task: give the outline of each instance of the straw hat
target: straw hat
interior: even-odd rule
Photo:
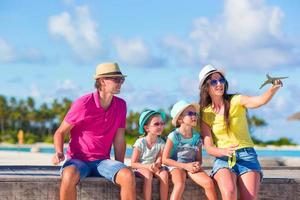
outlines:
[[[173,118],[172,120],[172,124],[176,127],[178,127],[179,126],[178,121],[179,116],[180,116],[185,109],[190,106],[193,106],[197,112],[200,108],[199,104],[195,103],[189,103],[184,100],[181,100],[179,101],[173,105],[173,106],[171,110],[171,117]]]
[[[209,64],[205,66],[204,66],[200,72],[199,75],[199,79],[200,85],[199,83],[199,88],[201,88],[206,78],[210,75],[216,72],[218,72],[222,74],[224,77],[224,72],[215,68],[213,65]]]
[[[146,110],[142,112],[139,118],[139,133],[142,134],[144,133],[144,127],[147,122],[151,116],[156,115],[156,114],[161,116],[162,120],[165,121],[166,117],[165,113],[163,112],[151,110]]]
[[[96,72],[94,76],[94,79],[96,79],[104,77],[126,77],[126,75],[123,75],[117,63],[101,63],[103,64],[99,64],[96,68]]]

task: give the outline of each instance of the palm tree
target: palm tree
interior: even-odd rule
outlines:
[[[36,115],[35,102],[33,98],[32,97],[28,97],[26,101],[27,110],[26,117],[26,121],[28,121],[28,131],[32,133],[34,132],[34,129],[36,121]]]
[[[253,142],[256,144],[263,144],[265,143],[261,140],[255,137],[253,134],[255,132],[256,128],[258,128],[262,127],[267,126],[267,124],[265,120],[257,117],[254,114],[253,116],[249,118],[248,116],[248,123],[250,132],[252,136]]]
[[[7,101],[5,97],[1,95],[0,98],[0,123],[1,131],[1,135],[4,134],[5,130],[5,119],[7,119],[7,114],[8,108]]]

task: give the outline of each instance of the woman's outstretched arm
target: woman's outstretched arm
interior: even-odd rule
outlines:
[[[275,80],[274,86],[273,84],[266,92],[265,91],[262,95],[256,96],[248,96],[242,95],[241,98],[240,103],[247,108],[257,108],[269,102],[281,86],[282,88],[282,82],[279,80]]]

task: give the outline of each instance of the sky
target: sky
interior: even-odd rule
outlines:
[[[86,0],[0,0],[0,68],[1,72],[0,87],[0,95],[22,99],[32,96],[38,103],[50,103],[55,99],[67,98],[74,100],[84,94],[95,91],[93,77],[97,64],[105,62],[117,62],[123,72],[127,77],[119,96],[127,101],[128,111],[141,111],[145,108],[157,109],[162,108],[167,110],[177,101],[182,99],[195,102],[199,101],[198,76],[200,69],[207,64],[212,64],[225,71],[229,84],[229,92],[253,96],[262,94],[269,86],[259,89],[267,74],[274,76],[289,76],[283,82],[283,86],[268,104],[256,109],[249,110],[250,116],[255,115],[265,120],[268,125],[255,130],[254,135],[265,141],[287,136],[300,145],[300,121],[287,121],[288,116],[300,110],[300,86],[297,81],[300,76],[300,22],[300,1],[296,0],[217,0],[163,1],[153,0],[149,1],[133,0],[120,1]]]

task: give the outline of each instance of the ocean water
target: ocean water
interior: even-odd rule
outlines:
[[[300,159],[300,150],[277,150],[263,149],[265,150],[260,149],[256,151],[259,157],[299,157]],[[26,152],[31,152],[31,148],[29,147],[18,147],[4,146],[0,146],[0,151],[7,151]],[[40,147],[39,150],[39,152],[44,153],[54,154],[54,148],[52,147]],[[132,148],[127,148],[126,151],[126,157],[130,157],[132,153]],[[202,153],[203,156],[207,156],[207,154],[205,150],[203,150]],[[111,155],[113,155],[113,149],[111,152]]]

